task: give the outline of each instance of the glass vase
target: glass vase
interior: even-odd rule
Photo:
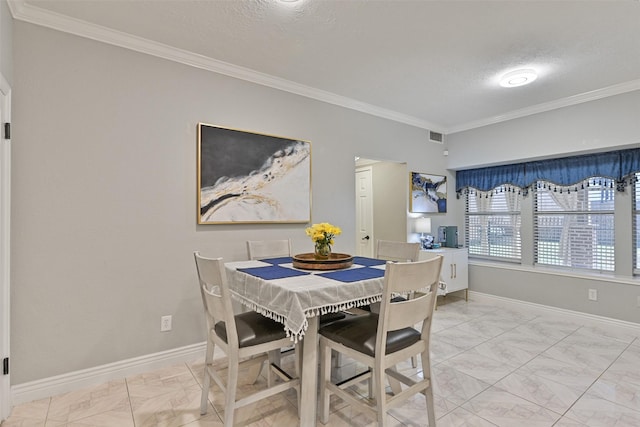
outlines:
[[[316,244],[315,247],[315,251],[314,255],[316,259],[323,260],[329,259],[331,252],[331,246],[328,244]]]

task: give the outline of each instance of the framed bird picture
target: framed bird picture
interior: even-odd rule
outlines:
[[[419,213],[447,213],[447,187],[446,176],[434,175],[416,172],[410,172],[410,212]]]

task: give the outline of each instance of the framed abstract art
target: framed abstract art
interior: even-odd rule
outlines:
[[[447,209],[447,185],[445,176],[425,174],[426,173],[410,172],[410,212],[421,213],[446,213]]]
[[[198,187],[197,218],[199,224],[259,223],[306,223],[310,221],[311,207],[311,142],[305,141],[221,127],[198,123],[197,178]]]

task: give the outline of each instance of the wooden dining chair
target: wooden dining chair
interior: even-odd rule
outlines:
[[[329,406],[331,394],[335,394],[347,402],[375,416],[379,426],[386,426],[387,411],[399,406],[406,400],[416,394],[421,393],[425,396],[430,426],[435,426],[435,418],[429,352],[430,334],[442,262],[442,256],[430,260],[413,262],[387,263],[384,278],[383,297],[379,314],[375,313],[346,319],[330,324],[319,329],[321,370],[320,387],[320,414],[322,423],[327,424],[329,417]],[[369,367],[369,370],[353,378],[334,384],[331,380],[331,351],[337,351]],[[422,363],[422,377],[417,380],[405,376],[396,369],[397,364],[415,355],[420,355]],[[351,386],[364,380],[373,381],[375,399],[363,399]],[[389,397],[385,391],[385,375],[405,385]],[[393,294],[414,292],[414,298],[396,302],[392,298]],[[417,331],[413,326],[420,323],[422,327]]]
[[[411,243],[398,241],[378,240],[377,242],[375,258],[390,261],[409,262],[407,261],[413,262],[418,261],[420,250],[420,243]]]
[[[420,243],[413,243],[397,241],[381,240],[377,240],[375,258],[389,261],[400,262],[414,262],[419,260]],[[380,303],[375,303],[368,306],[362,307],[363,310],[377,312],[380,310]],[[417,357],[411,357],[412,367],[417,367]],[[405,298],[398,296],[393,301],[400,301]],[[409,297],[413,296],[411,293]]]
[[[291,239],[282,239],[280,240],[251,240],[247,241],[247,249],[249,260],[256,260],[268,258],[288,257],[292,256],[291,245]]]
[[[388,261],[401,262],[414,262],[419,260],[420,243],[411,243],[398,241],[378,240],[376,246],[375,258]],[[373,304],[360,307],[362,310],[369,311],[378,312],[380,305],[378,302]],[[402,297],[396,297],[396,301],[402,299]]]
[[[254,311],[234,315],[231,303],[231,298],[222,258],[205,258],[195,251],[194,255],[206,320],[207,342],[204,379],[201,400],[201,415],[206,414],[208,406],[208,396],[212,378],[225,395],[224,427],[232,427],[234,422],[235,410],[292,388],[297,389],[299,399],[299,364],[295,363],[296,369],[295,378],[286,373],[275,361],[282,348],[291,344],[291,338],[287,337],[283,325]],[[262,364],[267,358],[270,362],[267,371],[267,388],[241,398],[237,397],[238,380],[241,359],[243,365]],[[228,363],[226,381],[213,363],[214,350],[216,346],[226,353]],[[275,383],[274,373],[284,382]]]

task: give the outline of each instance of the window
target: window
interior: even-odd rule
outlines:
[[[635,184],[631,187],[633,192],[633,231],[634,241],[633,246],[634,250],[633,255],[634,274],[640,274],[640,173],[635,173]]]
[[[501,186],[491,191],[485,192],[471,190],[467,193],[466,222],[466,245],[471,256],[491,258],[517,262],[521,260],[521,243],[520,230],[521,222],[520,209],[522,197],[520,190],[509,187]]]
[[[614,248],[614,207],[615,183],[610,179],[596,177],[587,179],[574,186],[562,187],[543,181],[538,181],[534,194],[534,255],[536,264],[609,272],[613,272],[615,267]]]

